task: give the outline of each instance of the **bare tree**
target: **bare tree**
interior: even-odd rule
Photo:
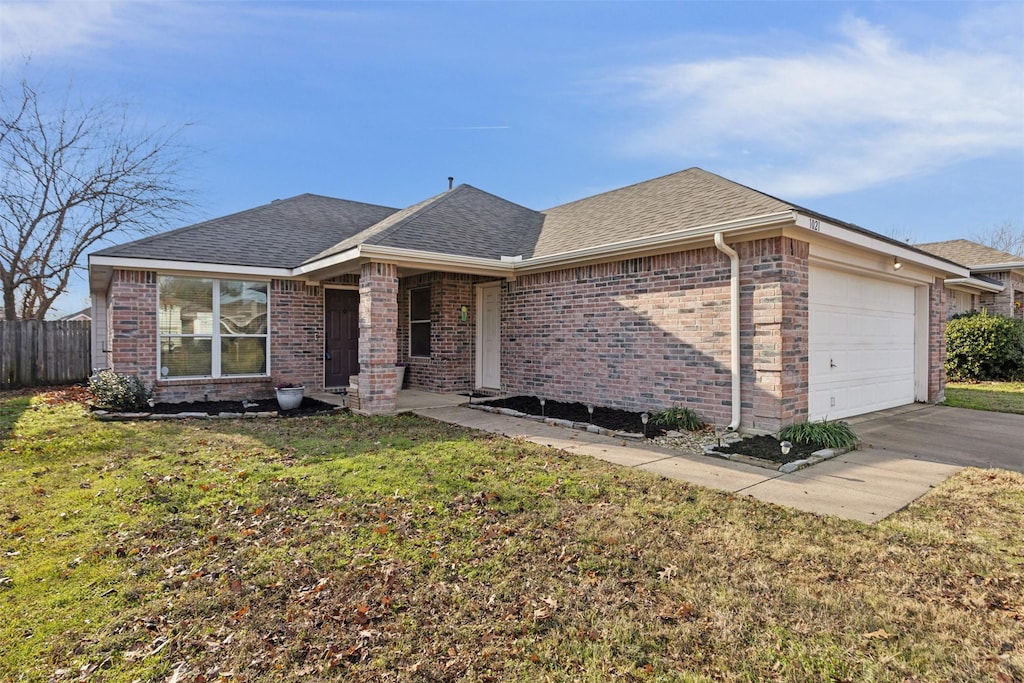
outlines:
[[[178,181],[184,150],[176,143],[180,131],[140,132],[130,125],[126,105],[71,106],[69,89],[60,105],[48,111],[40,94],[24,79],[16,90],[0,90],[0,275],[5,319],[44,317],[56,298],[64,292],[72,274],[88,251],[107,239],[128,232],[153,232],[190,206],[187,192]]]
[[[886,236],[895,240],[909,244],[916,243],[916,237],[912,231],[906,228],[892,227],[883,234]]]
[[[998,250],[1019,256],[1024,257],[1024,229],[1015,226],[1012,220],[1007,220],[983,230],[976,230],[971,236],[972,240]]]

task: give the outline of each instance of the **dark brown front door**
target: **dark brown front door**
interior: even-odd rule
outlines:
[[[325,386],[330,387],[345,386],[349,385],[349,376],[359,373],[358,354],[359,328],[359,292],[351,290],[325,289],[325,326],[326,332],[325,365]]]

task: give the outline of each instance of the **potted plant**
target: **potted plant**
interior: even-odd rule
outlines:
[[[399,362],[396,363],[397,379],[397,386],[398,390],[402,389],[404,384],[406,372],[408,367],[409,367],[408,363],[403,363]]]
[[[276,398],[278,402],[280,410],[284,411],[296,409],[300,406],[303,400],[304,391],[304,387],[300,384],[288,382],[279,382],[275,384]]]

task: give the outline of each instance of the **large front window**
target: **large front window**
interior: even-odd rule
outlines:
[[[267,374],[267,342],[268,286],[266,282],[258,282],[170,276],[159,276],[158,326],[160,343],[159,372],[161,378],[214,377]]]

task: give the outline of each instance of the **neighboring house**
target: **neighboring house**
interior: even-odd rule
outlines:
[[[970,277],[947,279],[945,283],[948,291],[949,316],[984,309],[990,313],[1019,318],[1024,318],[1024,257],[997,250],[969,240],[959,239],[915,245],[920,249],[970,268]]]
[[[355,383],[363,413],[390,413],[396,409],[396,362],[407,364],[409,386],[438,393],[492,390],[637,410],[687,405],[715,424],[769,430],[803,419],[838,418],[917,401],[938,401],[944,392],[945,280],[970,277],[966,267],[694,168],[538,212],[464,184],[402,210],[306,194],[90,254],[95,333],[106,341],[94,362],[155,382],[158,401],[268,396],[274,379],[301,382],[312,391]]]
[[[92,319],[91,313],[92,309],[89,307],[79,311],[59,318],[60,321],[91,321]]]

